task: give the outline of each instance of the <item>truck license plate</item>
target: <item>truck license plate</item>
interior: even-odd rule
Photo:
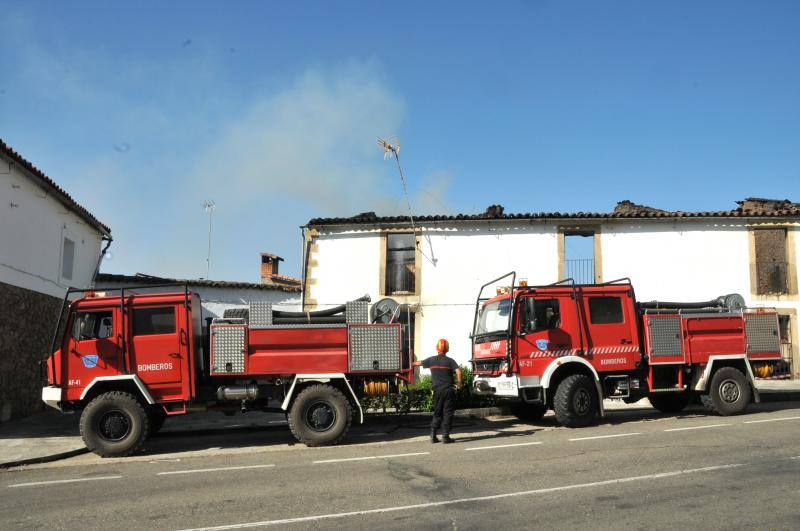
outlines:
[[[503,381],[498,383],[498,389],[507,390],[513,390],[514,388],[514,382],[510,381]]]

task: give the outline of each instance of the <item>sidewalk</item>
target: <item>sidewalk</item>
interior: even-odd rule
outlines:
[[[0,469],[19,465],[52,461],[88,452],[84,446],[79,431],[79,414],[64,415],[52,409],[22,419],[0,424]],[[166,423],[161,433],[167,434],[171,432],[190,433],[200,435],[204,434],[277,428],[283,429],[286,424],[284,414],[251,412],[230,417],[214,412],[172,417]],[[758,380],[756,384],[763,402],[795,401],[800,399],[800,380]],[[493,407],[461,410],[456,415],[482,418],[507,413],[504,408]],[[603,403],[606,410],[643,409],[651,408],[648,400],[644,399],[631,405],[618,400],[607,400]],[[379,418],[372,422],[380,422]]]

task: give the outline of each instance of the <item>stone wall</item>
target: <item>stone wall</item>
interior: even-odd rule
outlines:
[[[61,301],[54,297],[0,282],[0,422],[24,416],[42,409],[41,394],[42,383],[39,374],[39,361],[44,358],[50,349],[53,331],[60,307]]]

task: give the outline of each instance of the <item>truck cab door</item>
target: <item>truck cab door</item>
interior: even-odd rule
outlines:
[[[189,387],[183,384],[188,371],[188,339],[181,318],[183,314],[175,305],[137,306],[131,307],[130,339],[129,343],[130,347],[132,369],[146,386],[155,400],[169,400],[188,399],[186,391]]]
[[[593,365],[600,371],[621,370],[633,370],[640,357],[635,310],[631,299],[627,294],[615,293],[600,293],[584,294],[585,314],[587,318],[587,341],[588,353]]]
[[[521,374],[526,374],[525,367],[533,367],[536,363],[528,360],[558,357],[572,354],[574,349],[579,348],[577,337],[573,337],[571,330],[576,330],[574,303],[569,297],[539,296],[522,298],[519,314],[517,347],[516,351],[520,366]]]
[[[62,355],[66,377],[63,381],[67,389],[66,400],[79,400],[84,388],[90,384],[97,377],[121,375],[121,349],[118,341],[119,329],[118,309],[79,310],[74,313],[64,345],[65,351]]]

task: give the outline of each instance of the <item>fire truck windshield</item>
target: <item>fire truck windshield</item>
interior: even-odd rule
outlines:
[[[480,313],[475,332],[475,336],[485,336],[490,334],[505,333],[508,331],[510,310],[510,298],[486,304],[482,309]]]

